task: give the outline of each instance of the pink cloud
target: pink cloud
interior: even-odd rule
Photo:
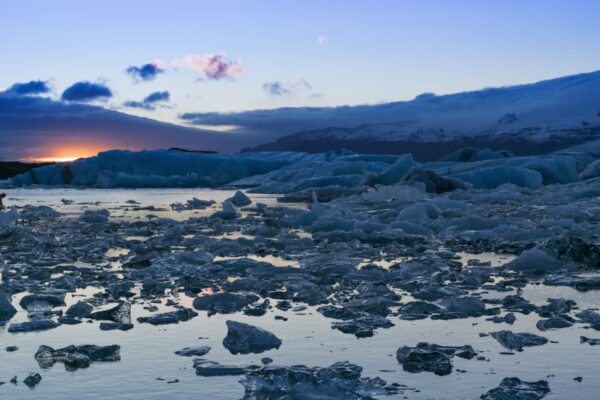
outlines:
[[[217,53],[200,55],[188,55],[182,58],[173,60],[172,65],[176,68],[186,68],[192,70],[199,71],[205,74],[208,79],[215,80],[228,79],[232,80],[237,76],[243,73],[238,61],[228,59],[225,52],[221,52]]]

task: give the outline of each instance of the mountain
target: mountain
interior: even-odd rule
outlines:
[[[401,153],[412,152],[416,159],[430,160],[461,147],[470,146],[509,150],[517,155],[543,154],[576,144],[600,138],[600,71],[522,85],[487,89],[448,95],[423,94],[410,101],[389,103],[380,105],[322,109],[314,109],[311,124],[326,123],[330,125],[286,135],[273,142],[246,149],[244,151],[287,150],[314,152],[347,149],[362,153]],[[292,109],[280,110],[276,118],[281,119],[283,114],[288,114],[291,120],[298,120],[299,112],[293,113]],[[363,122],[348,127],[348,121],[359,121]]]

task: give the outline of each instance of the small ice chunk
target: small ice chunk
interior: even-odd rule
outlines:
[[[235,206],[240,207],[246,206],[252,203],[252,201],[246,194],[239,190],[230,198],[228,199],[227,200],[232,202]]]
[[[223,339],[223,346],[229,350],[233,354],[261,353],[274,348],[277,349],[281,346],[282,341],[272,333],[261,328],[251,325],[239,322],[228,320],[226,322],[228,330],[227,336]]]
[[[212,347],[208,346],[197,346],[195,347],[187,347],[177,351],[175,351],[175,354],[186,357],[197,356],[201,357],[209,353]]]
[[[15,315],[17,311],[11,303],[9,295],[2,291],[0,291],[0,321],[7,321],[11,319]]]
[[[522,333],[514,333],[507,330],[502,330],[504,331],[492,332],[491,336],[495,339],[504,347],[509,350],[523,351],[524,347],[540,346],[548,343],[548,339],[542,336],[524,332]]]
[[[225,220],[229,220],[237,218],[239,215],[237,209],[231,201],[227,200],[222,204],[222,210],[216,212],[211,215],[211,218],[219,218]]]
[[[505,267],[516,271],[530,272],[539,271],[551,271],[556,269],[561,265],[554,257],[539,249],[534,248],[523,251],[519,257],[505,265]]]
[[[97,361],[105,362],[114,361],[120,361],[120,345],[115,345],[103,346],[89,345],[75,346],[73,345],[58,349],[54,349],[49,346],[41,345],[35,355],[35,359],[38,363],[40,367],[45,369],[52,367],[56,362],[63,362],[67,370],[74,370],[80,368],[87,368],[92,362]]]
[[[512,399],[535,400],[540,400],[550,393],[550,389],[547,381],[543,380],[532,382],[521,381],[519,378],[514,377],[510,378],[504,378],[499,386],[480,396],[481,400],[507,400]]]
[[[99,210],[85,210],[83,214],[78,218],[83,222],[93,224],[100,223],[104,223],[108,222],[109,216],[110,215],[109,211],[105,209]]]

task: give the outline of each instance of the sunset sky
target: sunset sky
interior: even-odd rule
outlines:
[[[238,1],[216,2],[194,1],[48,1],[4,0],[0,1],[0,159],[76,157],[115,147],[142,148],[171,147],[171,128],[181,144],[194,144],[195,135],[227,135],[229,130],[243,132],[239,125],[206,126],[196,121],[196,128],[218,130],[214,134],[164,125],[151,137],[133,132],[129,138],[121,120],[129,118],[113,111],[189,127],[185,113],[224,113],[283,107],[315,107],[380,103],[411,99],[422,92],[447,93],[528,82],[600,69],[600,25],[597,20],[599,1],[373,1],[365,2],[331,1]],[[99,116],[84,126],[71,119],[85,119],[91,110]],[[103,116],[118,120],[108,129]],[[27,103],[19,97],[43,97]]]

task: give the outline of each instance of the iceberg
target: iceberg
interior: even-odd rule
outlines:
[[[558,183],[567,183],[574,182],[579,180],[579,175],[577,169],[577,164],[575,159],[571,157],[564,157],[559,156],[549,159],[535,159],[528,162],[523,165],[526,168],[539,172],[542,176],[544,185]]]
[[[418,165],[414,160],[411,154],[408,154],[401,157],[393,164],[380,173],[376,178],[376,182],[384,185],[389,185],[394,184],[398,182],[405,177],[408,172],[414,167]]]
[[[507,183],[513,184],[517,186],[533,189],[537,189],[543,187],[543,177],[539,172],[521,167],[514,167],[496,167],[484,168],[458,174],[453,176],[454,177],[469,183],[476,189],[492,189]]]
[[[428,202],[418,202],[420,203],[415,203],[403,209],[398,216],[397,221],[424,221],[437,218],[440,214],[441,210],[434,205]]]
[[[496,151],[489,149],[480,149],[473,147],[464,147],[442,157],[437,161],[454,162],[473,162],[487,160],[514,157],[510,152],[501,150]]]
[[[596,160],[588,165],[585,170],[581,172],[580,176],[582,180],[586,180],[594,178],[600,177],[600,160]]]

